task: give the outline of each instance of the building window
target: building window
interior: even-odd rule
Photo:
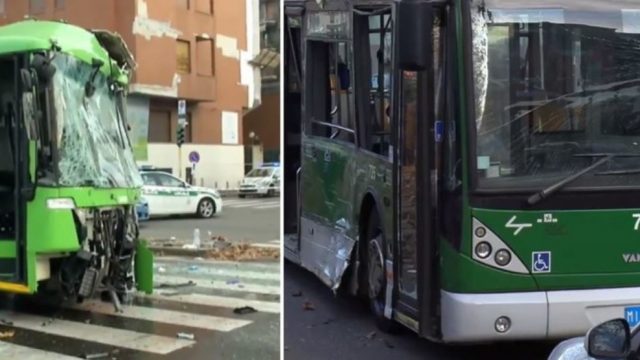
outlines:
[[[191,65],[190,42],[182,40],[177,40],[177,71],[180,73],[191,73]]]
[[[61,10],[65,8],[65,0],[55,0],[55,5],[54,5],[56,10]]]
[[[29,3],[29,8],[30,14],[37,14],[44,13],[45,11],[45,4],[44,0],[30,0]]]
[[[172,141],[171,120],[171,112],[166,110],[157,110],[151,109],[149,116],[149,128],[148,141],[151,143],[169,143]]]
[[[197,73],[198,75],[207,76],[213,76],[215,73],[215,52],[213,40],[209,38],[199,37],[196,40]]]
[[[196,11],[203,13],[209,14],[213,14],[213,0],[196,0]]]
[[[177,0],[177,4],[179,8],[188,10],[189,8],[190,10],[190,0]]]
[[[4,15],[6,14],[5,9],[5,0],[0,0],[0,15]]]

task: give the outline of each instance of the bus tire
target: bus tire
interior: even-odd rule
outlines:
[[[384,332],[391,333],[396,333],[399,327],[395,321],[384,316],[384,311],[386,304],[386,278],[384,268],[385,261],[384,256],[385,243],[384,234],[382,230],[380,218],[376,210],[373,210],[370,215],[367,228],[366,246],[365,277],[367,296],[368,302],[375,319],[377,327]]]

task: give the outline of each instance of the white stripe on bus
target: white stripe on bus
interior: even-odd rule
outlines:
[[[143,333],[133,331],[71,321],[56,319],[49,323],[49,318],[41,316],[18,313],[7,311],[0,311],[0,318],[13,322],[13,327],[25,329],[47,334],[93,342],[118,347],[157,354],[165,355],[175,351],[195,344],[195,341]]]
[[[156,300],[173,301],[191,305],[199,305],[215,307],[232,308],[236,308],[246,306],[252,307],[260,312],[271,313],[280,313],[280,303],[276,302],[264,301],[221,296],[198,294],[192,294],[165,296],[158,294],[147,295],[141,294],[140,298],[147,298]]]
[[[185,326],[209,330],[224,332],[228,332],[252,323],[252,321],[191,313],[131,305],[122,306],[123,313],[115,313],[113,304],[96,300],[74,306],[71,308],[91,312],[139,320],[144,320],[172,325]]]
[[[38,349],[0,341],[0,359],[12,359],[35,360],[69,360],[80,359],[80,358]]]
[[[154,281],[157,285],[162,284],[172,285],[185,284],[190,282],[194,282],[196,287],[221,290],[232,290],[246,292],[250,292],[259,294],[278,295],[280,294],[280,286],[274,286],[255,284],[249,284],[243,283],[241,279],[237,281],[209,280],[202,279],[201,280],[185,277],[166,275],[154,275]]]

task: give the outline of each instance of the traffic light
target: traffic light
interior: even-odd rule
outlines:
[[[183,145],[185,141],[185,125],[183,124],[179,124],[177,130],[177,144],[179,147]]]

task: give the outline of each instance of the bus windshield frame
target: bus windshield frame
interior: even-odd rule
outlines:
[[[538,191],[586,168],[607,155],[615,157],[564,187],[571,190],[640,189],[640,163],[636,160],[640,153],[640,3],[624,0],[594,0],[588,1],[568,0],[470,0],[470,36],[472,55],[470,61],[473,72],[469,83],[472,87],[473,103],[469,124],[470,132],[470,170],[473,190],[477,192],[523,192]]]

